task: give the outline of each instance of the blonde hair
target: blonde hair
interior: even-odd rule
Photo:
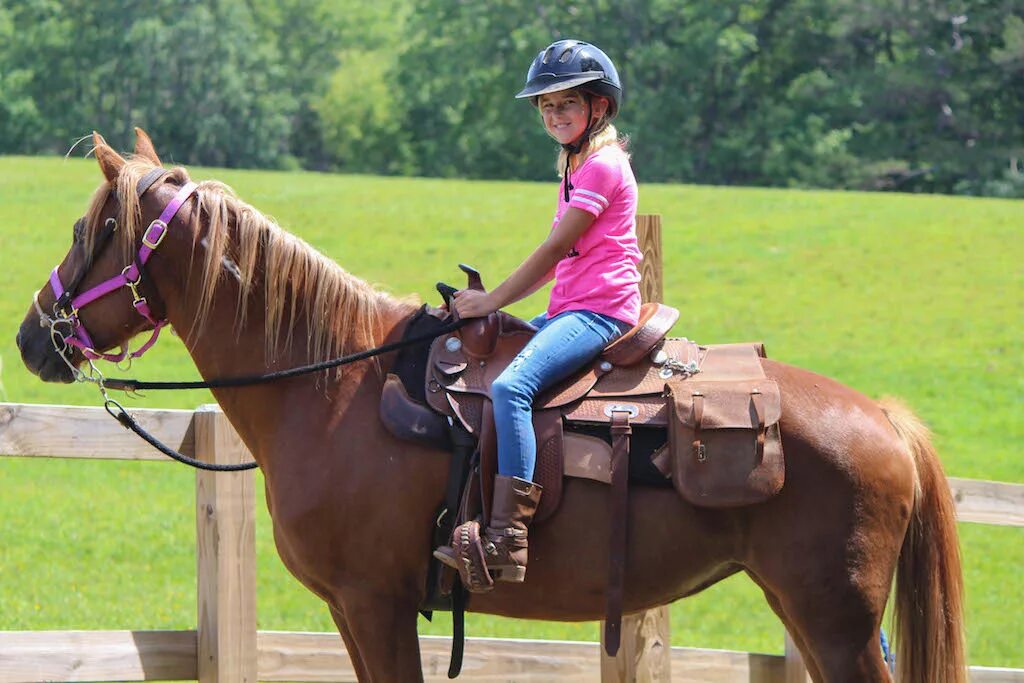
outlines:
[[[616,128],[605,113],[597,122],[587,141],[577,154],[572,155],[571,162],[571,170],[575,171],[590,155],[607,146],[617,145],[624,153],[628,142],[628,138],[621,138]],[[569,158],[569,153],[565,148],[561,148],[556,163],[556,171],[559,177],[564,177],[566,163]]]

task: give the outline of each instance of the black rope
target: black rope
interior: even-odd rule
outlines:
[[[157,381],[149,382],[125,378],[110,378],[103,381],[107,388],[127,391],[150,390],[206,389],[244,386],[268,382],[316,372],[359,361],[427,341],[461,328],[470,319],[454,321],[432,332],[318,363],[266,374],[200,381],[173,382]]]
[[[315,364],[264,375],[230,378],[205,382],[141,382],[130,379],[108,379],[103,382],[104,388],[130,391],[140,389],[166,389],[209,388],[250,385],[314,372],[354,362],[426,341],[461,328],[469,319],[454,321],[432,332],[342,357]],[[182,454],[167,446],[149,433],[117,402],[109,399],[103,404],[106,411],[124,427],[133,432],[160,452],[177,461],[195,468],[209,471],[228,472],[252,469],[259,465],[255,461],[230,465],[210,464]]]
[[[257,467],[258,463],[254,461],[229,465],[222,465],[207,463],[177,452],[164,444],[150,434],[135,421],[122,406],[113,401],[109,400],[103,405],[108,413],[113,417],[124,427],[132,431],[160,452],[181,463],[203,470],[221,472],[229,472],[253,469]]]

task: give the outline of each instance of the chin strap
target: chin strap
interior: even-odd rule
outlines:
[[[563,195],[566,203],[570,202],[570,193],[574,188],[571,182],[571,161],[572,157],[580,153],[589,140],[593,128],[594,122],[592,116],[593,111],[590,96],[587,97],[588,113],[588,125],[578,139],[572,143],[562,144],[562,148],[567,152],[564,172]]]

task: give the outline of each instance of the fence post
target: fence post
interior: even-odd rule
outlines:
[[[608,657],[604,649],[604,629],[602,623],[601,683],[671,681],[671,653],[669,607],[662,606],[637,614],[624,616],[622,621],[620,650],[615,658]],[[637,231],[638,243],[643,256],[641,267],[641,295],[644,302],[661,302],[663,295],[661,230],[661,215],[638,215],[637,220]]]
[[[788,631],[785,632],[785,640],[784,655],[785,659],[784,668],[785,673],[784,678],[785,683],[806,683],[810,680],[800,652]]]
[[[198,683],[256,683],[257,670],[254,501],[254,476],[251,470],[228,473],[196,470],[197,578],[198,616],[197,623]],[[233,464],[250,460],[249,453],[216,404],[199,406],[194,415],[195,445],[196,457],[206,462],[221,464]]]

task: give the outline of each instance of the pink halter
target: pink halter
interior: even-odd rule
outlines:
[[[142,236],[142,243],[135,261],[124,268],[119,275],[107,280],[72,299],[68,319],[72,327],[70,335],[64,336],[54,329],[54,333],[61,336],[65,344],[80,349],[85,357],[92,360],[101,358],[113,362],[119,362],[127,358],[134,359],[140,357],[156,343],[160,331],[167,323],[167,319],[155,320],[146,298],[140,295],[138,290],[142,276],[139,268],[145,265],[152,253],[158,248],[166,234],[168,226],[184,203],[197,190],[197,183],[189,182],[182,187],[156,220],[151,222]],[[90,336],[78,317],[78,311],[88,304],[121,288],[128,287],[133,297],[132,304],[136,311],[154,326],[150,339],[136,351],[129,353],[127,341],[122,345],[120,353],[114,354],[97,352]],[[50,284],[55,297],[59,301],[66,291],[58,276],[58,267],[54,267],[50,277]]]

